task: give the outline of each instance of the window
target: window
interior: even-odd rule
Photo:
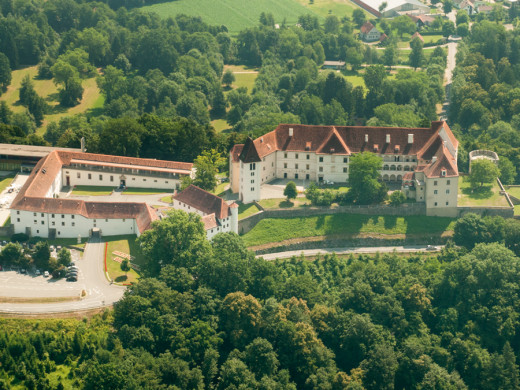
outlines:
[[[61,222],[63,223],[60,225],[65,226],[65,222]]]
[[[251,191],[254,191],[255,190],[254,187],[251,187]]]
[[[295,155],[296,160],[297,159],[299,158],[299,154],[297,152]]]
[[[310,165],[308,163],[306,166],[307,171],[308,170],[310,169]]]
[[[157,182],[157,180],[154,180],[154,182]]]
[[[319,162],[323,162],[323,157],[319,157]]]
[[[34,224],[37,224],[37,220],[34,220]]]
[[[284,163],[284,168],[287,168],[287,163]]]
[[[61,233],[62,232],[58,231],[58,235],[61,235]]]
[[[125,222],[126,220],[127,219],[122,219],[122,222]]]
[[[309,180],[310,179],[310,175],[308,174],[306,174],[306,179]]]
[[[437,206],[439,204],[436,202],[435,201],[434,206]]]
[[[33,213],[33,216],[36,217],[37,215],[37,213]]]
[[[17,218],[17,222],[20,222],[20,218]]]
[[[347,173],[348,171],[347,167],[344,167],[343,169],[343,173]]]
[[[52,214],[51,217],[54,218],[55,218],[55,214]]]
[[[81,178],[81,174],[79,171],[77,174],[77,178],[80,179]]]
[[[438,190],[434,190],[434,191],[435,196],[438,192]]]
[[[295,179],[298,179],[298,174],[295,174]]]
[[[447,185],[450,185],[451,181],[450,183],[450,180],[447,180]]]
[[[287,173],[284,173],[284,178],[287,178]]]
[[[323,167],[319,167],[319,172],[323,172]]]
[[[299,168],[297,163],[296,165],[295,163],[295,169],[298,169]]]
[[[44,225],[46,223],[43,221],[41,221],[41,224]]]
[[[71,219],[75,219],[75,215],[71,215]]]
[[[61,215],[62,219],[65,218],[65,215],[63,214]]]
[[[75,222],[72,222],[72,226],[75,226]]]
[[[250,170],[255,170],[256,168],[256,163],[251,163],[250,166]]]
[[[88,177],[89,181],[92,177],[92,176],[89,172]]]
[[[434,186],[437,186],[438,182],[436,181],[434,181]]]
[[[143,179],[143,181],[147,181],[147,179]]]
[[[288,157],[287,153],[284,153],[284,158],[287,158]]]
[[[251,172],[251,175],[249,176],[254,177],[255,173],[256,172]]]
[[[450,192],[450,191],[448,188],[446,191],[446,194],[449,194]]]
[[[251,180],[251,184],[254,184],[254,180],[255,179]]]
[[[20,211],[15,212],[18,214],[16,215],[20,215]]]
[[[114,180],[114,178],[111,174],[110,179],[110,181],[113,182]]]
[[[448,200],[446,203],[446,206],[450,205],[449,204]]]
[[[310,159],[310,155],[308,153],[306,156],[307,161],[308,160]]]
[[[37,233],[39,233],[39,230],[37,230]]]
[[[348,157],[344,157],[343,160],[344,163],[348,163]]]
[[[51,224],[53,226],[55,226],[55,222],[53,220]]]

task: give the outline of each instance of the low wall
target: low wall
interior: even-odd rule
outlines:
[[[0,236],[7,237],[9,237],[14,234],[14,227],[12,224],[8,226],[4,226],[0,227]]]
[[[457,209],[459,218],[466,214],[471,213],[478,214],[482,216],[501,216],[504,218],[512,218],[514,215],[514,208],[508,207],[462,207],[458,206]]]
[[[239,234],[244,234],[251,230],[259,221],[265,218],[284,218],[303,217],[321,215],[344,214],[382,215],[410,216],[413,215],[426,215],[426,208],[424,203],[406,203],[398,206],[380,205],[339,206],[335,208],[325,207],[304,207],[292,209],[267,209],[256,213],[239,221],[238,224],[238,230]]]
[[[384,239],[372,238],[360,238],[346,239],[298,242],[285,245],[274,246],[270,248],[256,251],[256,255],[288,251],[294,251],[310,249],[348,248],[353,247],[375,247],[373,248],[388,246],[421,245],[429,244],[438,245],[446,244],[451,237],[442,237],[432,237],[427,239],[421,238]]]

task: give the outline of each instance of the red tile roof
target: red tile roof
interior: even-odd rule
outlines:
[[[360,31],[363,34],[367,34],[375,27],[368,21],[361,26]]]
[[[214,214],[219,219],[227,218],[229,215],[229,207],[225,201],[221,198],[194,185],[190,185],[181,192],[174,195],[173,199],[186,204],[206,214]]]
[[[239,161],[239,157],[241,153],[244,146],[244,144],[237,144],[235,145],[234,145],[230,152],[231,159],[233,162],[237,162]]]
[[[153,220],[157,219],[156,212],[145,203],[117,202],[92,202],[70,199],[58,199],[47,197],[52,188],[58,175],[62,169],[63,165],[68,165],[73,159],[88,162],[105,162],[109,164],[124,164],[136,167],[147,167],[158,169],[182,170],[189,174],[193,164],[149,159],[144,159],[64,151],[53,151],[43,158],[39,160],[26,182],[22,187],[13,202],[11,208],[17,210],[62,214],[74,214],[81,215],[87,218],[124,219],[135,219],[140,232],[148,228]]]
[[[249,137],[248,137],[244,145],[241,153],[239,157],[242,162],[247,163],[257,162],[261,161],[257,150],[256,149],[254,141]],[[262,140],[259,141],[262,142]]]

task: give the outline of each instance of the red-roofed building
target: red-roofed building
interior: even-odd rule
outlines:
[[[14,233],[25,233],[30,236],[49,237],[85,237],[91,235],[94,230],[98,230],[104,235],[134,234],[139,235],[150,226],[153,221],[158,218],[154,210],[143,202],[127,202],[117,201],[105,202],[89,201],[71,198],[59,198],[63,187],[72,187],[77,185],[94,186],[148,188],[157,188],[170,192],[179,187],[182,176],[193,176],[193,164],[149,159],[143,159],[59,150],[55,150],[39,160],[11,205],[11,222],[14,226]]]
[[[457,162],[458,142],[445,121],[436,121],[428,128],[365,127],[355,126],[316,126],[281,124],[274,130],[254,140],[250,139],[243,145],[235,145],[230,154],[230,171],[232,192],[239,193],[239,199],[246,203],[260,200],[260,186],[276,178],[299,179],[320,182],[325,181],[348,182],[349,165],[350,155],[367,151],[380,155],[383,160],[381,175],[384,181],[403,183],[403,189],[409,198],[426,203],[428,215],[456,215],[458,177]],[[408,173],[414,173],[412,177],[407,176],[407,181],[403,181],[403,176]]]
[[[200,188],[194,185],[190,185],[180,193],[176,193],[172,199],[174,208],[183,210],[187,212],[195,212],[201,216],[205,227],[208,239],[210,239],[215,235],[222,232],[231,232],[238,233],[238,205],[235,203],[228,205],[223,199]]]
[[[361,27],[359,36],[363,41],[370,42],[378,41],[381,37],[381,33],[373,24],[368,21],[366,21]]]

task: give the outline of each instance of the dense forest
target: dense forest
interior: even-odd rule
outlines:
[[[20,333],[7,326],[0,331],[0,389],[16,385],[31,389],[78,388],[99,389],[365,389],[515,389],[520,387],[517,357],[520,346],[519,301],[520,260],[506,245],[518,253],[520,222],[469,215],[457,222],[454,239],[460,246],[449,245],[438,254],[354,256],[340,258],[334,255],[308,260],[298,258],[269,262],[257,258],[245,248],[240,237],[231,233],[219,234],[209,243],[199,216],[175,211],[139,239],[149,261],[147,276],[130,288],[112,310],[71,327],[66,321],[29,323],[27,331]],[[476,232],[468,241],[468,231]]]

